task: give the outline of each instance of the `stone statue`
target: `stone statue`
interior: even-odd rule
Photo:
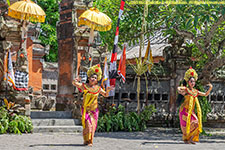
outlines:
[[[28,61],[27,54],[26,50],[25,50],[22,48],[18,50],[17,54],[16,69],[18,71],[24,72],[28,73]]]

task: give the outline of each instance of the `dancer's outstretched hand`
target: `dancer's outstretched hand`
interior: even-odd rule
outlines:
[[[210,86],[208,87],[213,88],[213,86],[211,83],[207,84],[207,86]]]
[[[75,78],[74,81],[76,82],[80,82],[81,80],[81,78],[79,76]]]
[[[77,77],[73,80],[72,84],[76,86],[76,84],[80,82],[81,80],[81,78],[79,76]]]
[[[115,89],[115,86],[109,86],[108,88],[107,86],[107,91],[110,91]]]

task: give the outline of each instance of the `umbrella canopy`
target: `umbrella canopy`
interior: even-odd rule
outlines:
[[[79,17],[78,26],[82,25],[86,25],[92,29],[94,30],[101,31],[107,31],[111,29],[111,25],[112,21],[111,20],[106,14],[99,12],[100,11],[96,8],[94,7],[87,10]]]
[[[8,15],[14,18],[19,19],[30,21],[37,22],[44,22],[46,14],[45,13],[40,6],[39,6],[30,0],[24,0],[16,2],[15,3],[11,5],[8,9]]]

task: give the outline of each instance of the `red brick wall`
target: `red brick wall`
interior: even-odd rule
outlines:
[[[74,1],[76,0],[62,0],[60,3],[60,22],[58,27],[57,27],[58,49],[58,65],[59,69],[58,86],[58,93],[56,99],[56,109],[57,111],[61,111],[70,109],[71,103],[73,103],[74,99],[73,92],[74,94],[74,86],[72,85],[72,81],[74,77],[75,70],[77,69],[77,57],[77,51],[75,47],[76,43],[75,40],[76,38],[73,33],[75,29],[74,24],[72,18],[72,10],[74,6]]]
[[[43,67],[39,59],[37,60],[33,60],[33,43],[31,39],[29,38],[27,38],[27,50],[29,66],[29,81],[28,86],[34,87],[33,88],[34,91],[38,91],[42,89],[42,73]]]
[[[59,51],[59,64],[59,85],[65,87],[63,86],[68,86],[68,90],[67,88],[67,92],[63,92],[59,94],[70,94],[71,92],[71,87],[69,87],[70,86],[72,86],[72,66],[71,66],[73,62],[73,46],[72,37],[69,41],[69,39],[62,41],[64,40],[60,40],[59,43],[59,49],[62,51]]]

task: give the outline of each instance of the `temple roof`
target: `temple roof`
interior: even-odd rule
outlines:
[[[160,31],[158,31],[149,37],[150,41],[150,45],[152,52],[153,59],[155,57],[163,57],[163,52],[164,48],[170,45],[169,43],[168,45],[168,36],[163,36],[163,33]],[[131,59],[139,57],[139,50],[140,46],[141,45],[137,44],[133,46],[128,46],[126,50],[126,59]],[[148,38],[145,38],[144,43],[145,41],[144,48],[142,51],[142,59],[145,55],[148,43]],[[122,52],[122,50],[117,50],[119,51],[117,55],[117,60],[119,60],[121,56]]]

